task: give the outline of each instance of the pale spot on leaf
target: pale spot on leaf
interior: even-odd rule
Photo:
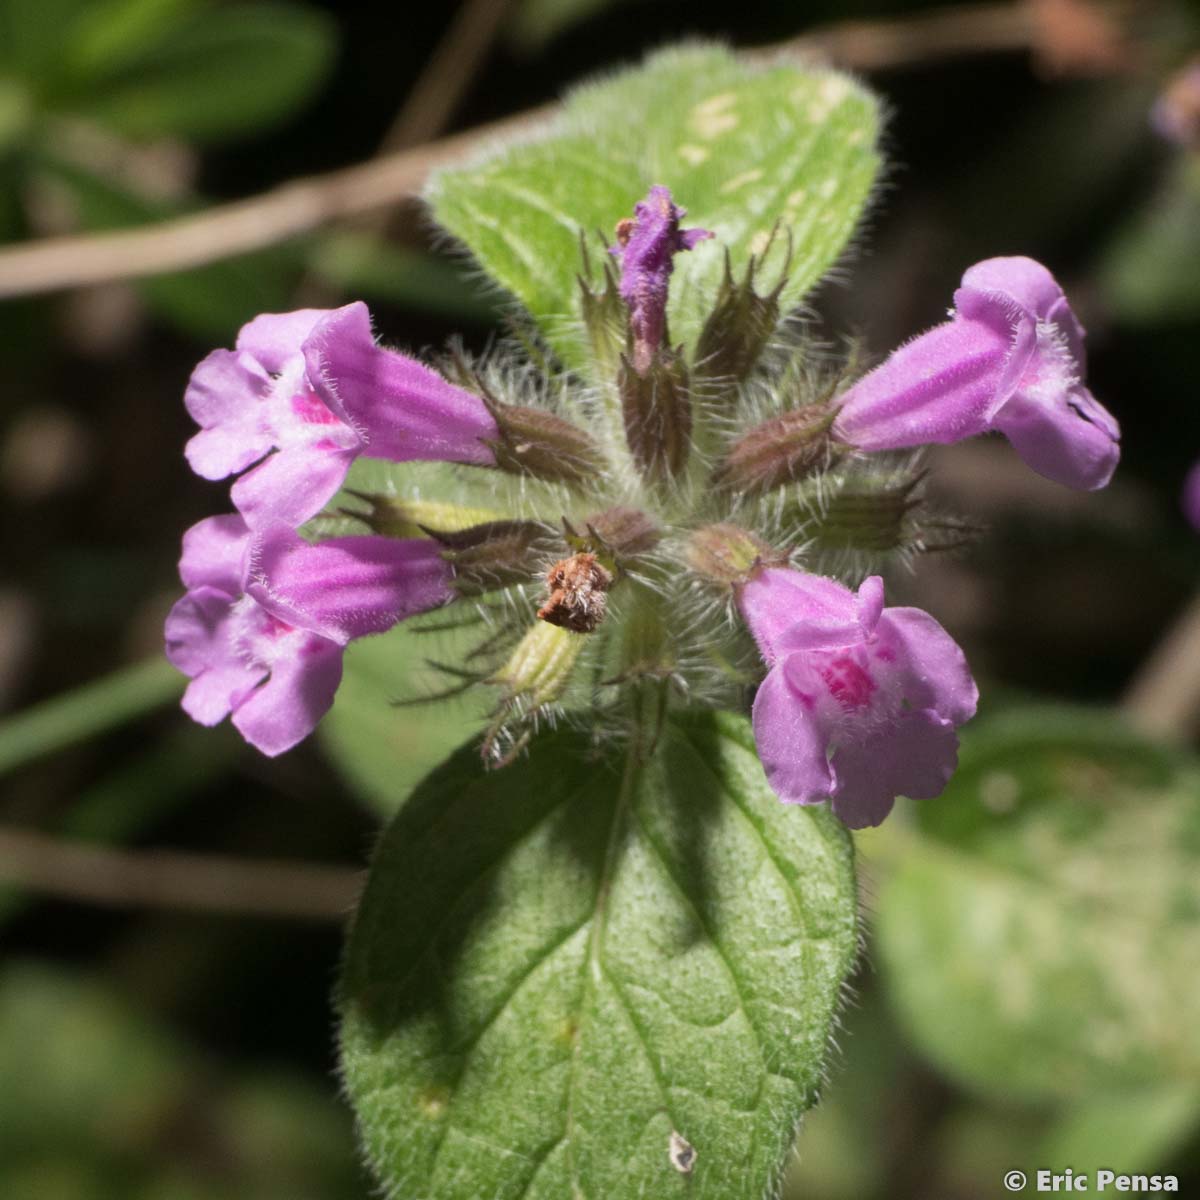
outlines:
[[[763,176],[763,171],[759,169],[751,169],[731,178],[721,186],[720,191],[724,194],[729,194],[748,184],[760,180]]]

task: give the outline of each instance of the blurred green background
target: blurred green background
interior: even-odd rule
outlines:
[[[935,501],[987,533],[891,582],[892,595],[931,610],[966,648],[986,699],[950,791],[860,839],[867,945],[831,1063],[826,1103],[806,1121],[788,1194],[824,1199],[1000,1196],[1009,1168],[1174,1170],[1185,1195],[1200,1182],[1200,790],[1193,721],[1180,720],[1158,742],[1135,731],[1128,691],[1200,582],[1200,539],[1177,510],[1183,473],[1200,454],[1200,121],[1191,147],[1155,134],[1150,110],[1200,48],[1200,11],[1181,0],[1111,6],[1059,0],[979,5],[769,0],[513,0],[434,6],[247,0],[0,0],[0,241],[11,242],[144,225],[540,106],[580,77],[684,36],[712,36],[751,49],[803,36],[864,77],[887,101],[890,170],[855,249],[817,300],[812,334],[831,343],[861,333],[877,355],[939,318],[965,265],[995,254],[1030,253],[1055,270],[1090,332],[1090,386],[1124,424],[1124,461],[1109,491],[1081,498],[1030,475],[1002,443],[965,444],[932,456]],[[181,681],[157,659],[181,530],[224,505],[224,488],[192,477],[180,453],[191,428],[180,399],[192,365],[257,311],[367,298],[388,341],[415,350],[457,334],[479,347],[498,331],[502,307],[443,245],[413,201],[194,270],[2,302],[0,712],[0,808],[0,1195],[7,1200],[327,1199],[371,1196],[334,1075],[331,998],[345,913],[379,821],[424,771],[477,726],[478,707],[398,707],[447,648],[402,630],[351,649],[346,683],[319,736],[276,762],[249,751],[229,729],[199,730],[173,706]]]

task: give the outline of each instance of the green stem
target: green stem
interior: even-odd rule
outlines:
[[[27,762],[106,731],[153,710],[178,697],[185,682],[178,672],[160,655],[119,670],[65,694],[57,696],[0,721],[0,775]]]

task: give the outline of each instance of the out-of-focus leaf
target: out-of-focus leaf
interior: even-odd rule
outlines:
[[[1099,264],[1099,282],[1116,317],[1131,323],[1167,322],[1174,324],[1192,323],[1200,316],[1200,159],[1183,157],[1157,196],[1120,231]]]
[[[61,74],[63,34],[88,8],[89,0],[3,0],[0,4],[0,64],[15,74],[44,87]]]
[[[0,1091],[0,1159],[11,1159],[40,1146],[58,1149],[66,1142],[76,1148],[135,1143],[149,1136],[164,1109],[178,1102],[188,1076],[183,1058],[158,1029],[128,1011],[116,998],[96,984],[83,984],[51,968],[28,964],[8,967],[0,977],[0,1076],[11,1083]]]
[[[350,231],[328,235],[314,248],[310,262],[312,269],[350,295],[370,297],[396,304],[417,312],[485,323],[496,322],[504,310],[494,290],[477,278],[468,277],[462,268],[432,255],[393,244],[380,238]]]
[[[174,734],[156,742],[131,762],[116,769],[78,795],[55,828],[73,839],[110,843],[123,843],[156,821],[163,819],[227,770],[235,754],[241,750],[240,739],[230,731],[203,729],[184,719]],[[32,894],[0,882],[0,928],[30,901]]]
[[[184,272],[155,276],[138,282],[137,287],[153,310],[205,341],[228,342],[238,327],[262,311],[279,311],[287,306],[290,281],[295,273],[297,259],[289,248],[279,248],[212,264]],[[182,208],[147,199],[81,168],[59,162],[52,165],[53,174],[69,187],[82,225],[90,229],[110,229],[145,225],[181,212]]]
[[[0,977],[0,1068],[7,1085],[0,1090],[0,1195],[9,1200],[361,1200],[365,1190],[355,1159],[349,1120],[330,1092],[322,1092],[303,1076],[262,1071],[239,1078],[210,1058],[203,1059],[124,997],[100,983],[39,963],[9,963]]]
[[[18,79],[0,76],[0,160],[23,141],[30,127],[34,109],[31,94],[23,82]],[[3,240],[4,229],[0,223],[0,240]]]
[[[430,776],[402,808],[378,847],[348,949],[341,991],[343,1065],[369,1155],[392,1195],[447,1200],[560,1200],[572,1196],[728,1200],[768,1193],[783,1166],[799,1114],[815,1099],[840,988],[855,954],[856,904],[851,842],[828,810],[781,805],[766,783],[745,718],[706,712],[668,724],[650,761],[639,762],[620,744],[597,748],[587,733],[564,729],[538,737],[520,768],[486,773],[469,745]]]
[[[129,62],[124,70],[87,98],[85,115],[133,136],[177,135],[193,139],[210,140],[258,131],[289,116],[312,95],[328,73],[335,47],[335,25],[324,13],[304,5],[265,2],[223,6],[211,12],[200,12],[178,22],[151,48]]]
[[[692,47],[661,52],[642,67],[579,89],[567,99],[563,116],[543,140],[508,147],[466,168],[443,171],[432,180],[428,192],[436,219],[467,245],[489,275],[515,295],[536,318],[554,349],[570,363],[581,362],[579,319],[580,234],[586,235],[597,255],[596,230],[611,236],[617,220],[630,215],[651,184],[666,184],[688,211],[688,224],[712,230],[717,237],[676,258],[669,313],[672,340],[693,344],[721,278],[726,248],[738,270],[772,244],[762,279],[781,267],[790,234],[793,254],[791,272],[781,300],[785,307],[796,304],[825,276],[855,229],[879,168],[879,112],[873,96],[846,76],[830,71],[781,67],[755,72],[722,49]]]
[[[829,1077],[818,1105],[804,1117],[793,1163],[784,1182],[783,1200],[819,1197],[823,1200],[863,1200],[870,1195],[887,1195],[889,1149],[894,1144],[896,1115],[909,1098],[899,1088],[903,1056],[897,1029],[876,993],[850,1006],[840,1019],[837,1039],[839,1050],[829,1065]]]
[[[95,78],[113,72],[141,53],[151,50],[164,34],[186,13],[203,5],[205,0],[92,0],[64,40],[63,56],[74,75]],[[225,12],[210,10],[206,19],[219,22],[224,19]]]
[[[560,33],[606,9],[621,4],[631,5],[639,0],[521,0],[514,10],[509,27],[509,35],[518,49],[527,54],[536,53]]]
[[[1200,993],[1195,986],[1195,964],[1200,961],[1200,766],[1136,737],[1113,717],[1059,710],[1013,712],[967,733],[958,771],[942,798],[917,806],[920,837],[899,836],[895,868],[879,895],[878,938],[891,997],[920,1049],[954,1079],[995,1098],[1074,1099],[1102,1090],[1124,1090],[1176,1082],[1200,1084]]]
[[[181,693],[185,680],[164,658],[156,656],[0,720],[0,774],[50,752],[71,745],[162,706]]]
[[[1077,1171],[1093,1171],[1102,1167],[1120,1173],[1163,1171],[1172,1163],[1174,1155],[1200,1125],[1200,1084],[1186,1083],[1091,1096],[1069,1109],[1051,1128],[1032,1157],[1040,1163],[1068,1163]]]

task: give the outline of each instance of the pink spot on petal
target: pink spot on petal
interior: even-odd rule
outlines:
[[[294,394],[291,400],[291,408],[294,414],[302,421],[307,424],[328,425],[339,425],[343,423],[313,392],[303,392]]]
[[[295,627],[284,622],[272,614],[267,613],[263,610],[264,623],[261,628],[261,635],[274,641],[293,632]]]
[[[887,647],[880,647],[875,652],[875,658],[879,661],[887,663],[892,663],[896,661],[896,657],[894,651]]]
[[[876,685],[867,672],[851,658],[845,656],[834,659],[820,668],[820,674],[834,699],[844,708],[860,709],[868,704]]]

